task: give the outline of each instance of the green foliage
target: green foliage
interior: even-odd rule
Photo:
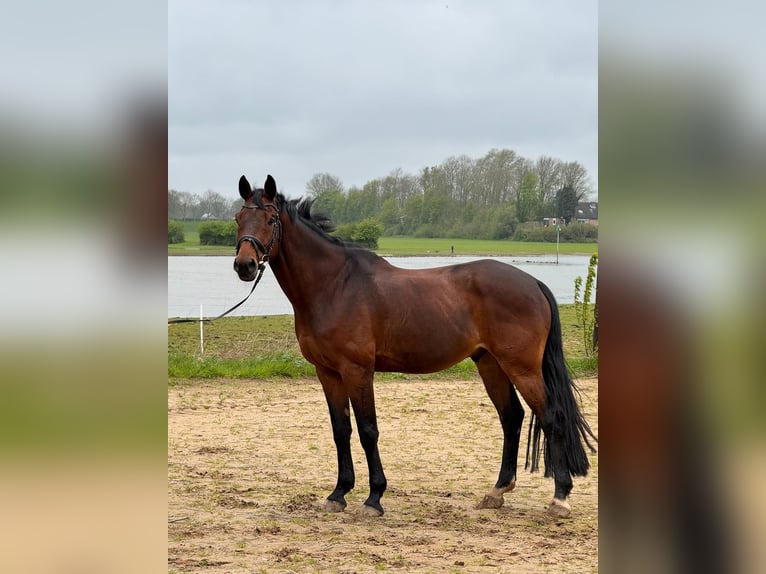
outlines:
[[[342,225],[338,225],[333,232],[333,235],[344,241],[348,242],[352,242],[352,236],[356,228],[356,224],[346,224]]]
[[[587,276],[583,291],[583,278],[578,276],[575,280],[574,308],[577,319],[577,323],[582,332],[584,350],[586,357],[594,357],[597,352],[597,347],[593,334],[597,324],[597,311],[591,302],[596,276],[596,271],[598,260],[598,256],[595,252],[590,259]]]
[[[367,218],[357,223],[351,237],[353,242],[360,244],[372,249],[376,249],[378,246],[378,240],[382,234],[384,228],[382,224],[375,219],[371,218]]]
[[[335,230],[334,235],[342,240],[354,243],[372,249],[377,249],[378,245],[378,240],[383,233],[384,229],[383,225],[375,219],[371,218],[367,218],[357,223],[352,223],[339,226]]]
[[[408,174],[397,168],[387,176],[370,179],[362,187],[354,186],[346,189],[338,177],[328,173],[317,173],[307,182],[306,191],[313,200],[316,211],[329,216],[336,225],[355,224],[367,219],[375,219],[383,225],[385,236],[406,235],[424,237],[491,239],[508,239],[516,234],[517,239],[540,240],[537,235],[518,232],[518,223],[540,222],[543,217],[565,217],[567,225],[573,221],[577,202],[591,191],[586,169],[576,162],[566,162],[545,155],[534,162],[509,149],[492,149],[482,157],[474,159],[467,156],[449,157],[437,165],[423,167],[417,174]],[[212,214],[218,219],[226,219],[226,211],[237,211],[242,202],[238,199],[228,204],[212,189],[200,196],[168,189],[168,217],[174,219],[200,219],[205,214]],[[231,239],[222,239],[226,234],[217,230],[201,236],[201,247],[233,244]],[[574,228],[562,234],[561,241],[588,241],[597,237],[580,233]],[[201,251],[197,245],[176,245],[170,252]],[[196,243],[196,238],[188,235],[185,243]],[[347,241],[351,241],[352,230],[345,233]]]
[[[566,226],[561,226],[559,241],[566,243],[583,243],[596,242],[598,235],[598,227],[589,224],[577,222]],[[557,239],[557,235],[556,226],[549,226],[545,227],[518,228],[513,235],[513,241],[544,242],[555,243]]]
[[[376,216],[379,212],[380,206],[380,199],[377,194],[378,184],[377,180],[373,180],[365,185],[362,189],[356,188],[350,188],[346,197],[344,213],[345,218],[344,223],[351,222],[356,222]]]
[[[316,197],[312,209],[319,213],[329,216],[333,222],[342,222],[345,218],[345,197],[341,191],[333,189],[320,192]]]
[[[200,224],[198,229],[200,245],[219,245],[232,246],[236,245],[237,226],[236,222],[230,221],[207,221]]]
[[[347,223],[343,225],[339,225],[333,230],[332,234],[339,239],[346,241],[351,242],[351,236],[354,232],[355,224],[351,223]]]
[[[395,198],[388,198],[382,204],[379,216],[379,220],[383,224],[385,231],[394,230],[398,228],[401,222],[401,212]]]
[[[537,186],[538,179],[534,172],[530,171],[524,175],[519,191],[518,197],[516,202],[518,219],[522,222],[533,221],[538,221],[540,209],[541,208]]]
[[[570,185],[566,185],[560,189],[556,196],[558,215],[560,217],[564,217],[567,224],[568,223],[574,221],[577,204],[579,200],[576,190]]]
[[[185,239],[184,234],[184,227],[181,222],[172,220],[168,220],[168,244],[182,243]]]
[[[488,233],[489,231],[489,239],[507,239],[513,236],[517,225],[519,221],[517,217],[516,210],[512,204],[507,204],[490,212]]]
[[[557,234],[556,227],[554,226],[544,227],[522,228],[517,229],[512,240],[519,241],[540,242],[555,243]]]
[[[419,238],[436,238],[441,235],[440,231],[435,225],[429,224],[423,224],[416,229],[414,233],[414,237]]]
[[[402,233],[406,235],[409,234],[413,234],[421,223],[421,215],[423,208],[423,195],[414,195],[406,200],[403,209]]]
[[[575,222],[561,227],[561,241],[574,242],[593,242],[597,241],[598,235],[598,227],[587,223]]]

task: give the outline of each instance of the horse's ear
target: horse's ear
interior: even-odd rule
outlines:
[[[244,175],[242,175],[239,181],[239,192],[242,198],[245,200],[249,199],[253,192],[251,187],[248,181]]]
[[[264,195],[269,201],[273,200],[276,195],[277,191],[276,183],[274,179],[271,175],[268,175],[264,184]]]

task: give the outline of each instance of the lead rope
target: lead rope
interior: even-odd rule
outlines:
[[[265,261],[262,261],[259,265],[259,272],[249,293],[244,299],[223,313],[213,318],[203,318],[199,319],[193,318],[184,318],[168,320],[168,324],[195,322],[211,322],[221,318],[227,315],[245,303],[250,296],[251,296],[259,282],[266,268]]]

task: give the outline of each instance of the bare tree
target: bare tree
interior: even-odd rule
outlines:
[[[168,219],[180,219],[183,217],[182,200],[181,192],[175,191],[177,190],[168,189]]]
[[[591,190],[591,184],[586,169],[576,161],[564,163],[561,167],[561,185],[571,187],[574,191],[578,200],[582,200]]]
[[[472,198],[479,206],[488,207],[500,205],[510,200],[516,200],[519,192],[524,175],[531,169],[531,162],[509,149],[493,149],[477,161],[474,171],[475,179],[475,185],[473,189]]]
[[[561,161],[552,157],[543,155],[538,158],[535,163],[534,169],[538,182],[539,199],[542,205],[554,201],[558,190],[562,187],[561,178]]]
[[[329,191],[336,191],[342,193],[345,191],[342,182],[338,177],[328,173],[318,173],[313,175],[306,185],[306,191],[310,196],[315,198]]]
[[[207,190],[202,196],[200,200],[201,215],[216,219],[223,219],[226,217],[229,206],[229,201],[219,193],[212,190]]]
[[[402,208],[407,199],[421,191],[418,178],[410,174],[405,173],[401,168],[396,168],[380,181],[380,186],[381,200],[385,200],[392,197],[396,199],[398,207]]]
[[[226,214],[227,220],[230,216],[232,219],[236,214],[242,207],[243,203],[242,198],[238,197],[231,200]]]
[[[470,200],[471,189],[474,182],[475,176],[476,161],[466,155],[448,157],[441,165],[443,171],[448,184],[451,189],[451,194],[454,199],[463,205]]]
[[[199,197],[188,192],[176,192],[178,201],[177,210],[174,217],[181,219],[194,219],[196,215],[195,211],[198,205]]]

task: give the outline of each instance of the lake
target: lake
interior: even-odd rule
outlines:
[[[206,317],[218,315],[245,297],[253,284],[241,282],[232,269],[233,256],[168,256],[168,317],[199,317],[201,304]],[[587,277],[587,268],[590,257],[585,255],[559,255],[559,264],[555,264],[555,255],[491,258],[514,265],[542,281],[551,289],[559,303],[572,303],[574,299],[574,281],[577,276]],[[271,270],[267,268],[260,283],[248,301],[230,315],[233,316],[256,316],[293,314],[292,307],[280,288]],[[421,269],[474,261],[485,257],[445,257],[385,257],[389,262],[398,267],[410,269]]]

